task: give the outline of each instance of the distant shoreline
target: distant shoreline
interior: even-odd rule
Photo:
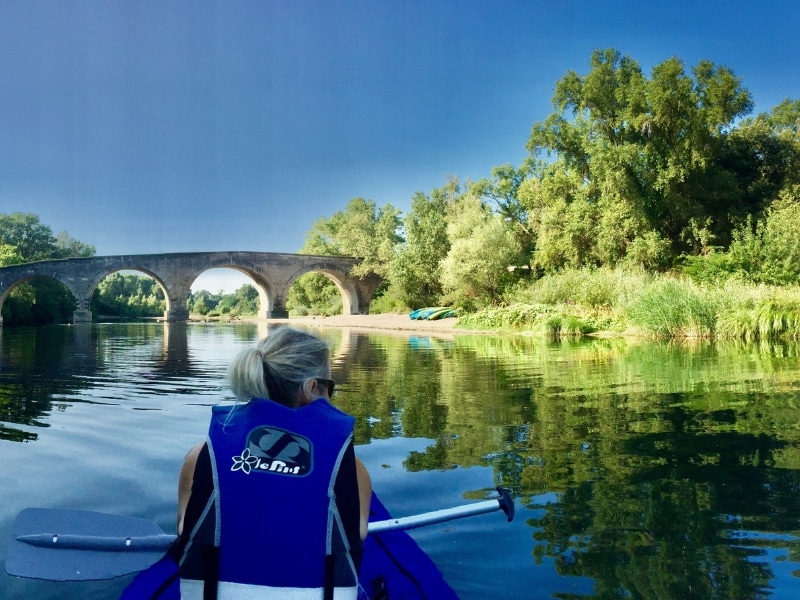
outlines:
[[[450,318],[431,321],[427,320],[412,320],[408,314],[384,313],[385,314],[355,315],[337,315],[322,317],[292,317],[288,319],[268,319],[267,323],[279,323],[324,328],[328,327],[372,330],[388,332],[423,333],[449,337],[459,334],[489,333],[484,331],[476,332],[454,328],[458,318]]]
[[[451,337],[462,334],[496,334],[497,331],[456,329],[455,325],[458,319],[456,317],[431,321],[427,320],[412,320],[407,313],[385,313],[381,314],[290,317],[286,319],[266,319],[266,323],[271,324],[297,325],[306,327],[323,328],[347,328],[359,330],[367,330],[391,333],[419,334],[434,335],[440,337]],[[265,320],[245,317],[231,322],[265,322]],[[217,322],[216,319],[203,319],[193,318],[191,322]]]

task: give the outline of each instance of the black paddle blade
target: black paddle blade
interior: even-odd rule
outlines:
[[[28,508],[19,513],[14,524],[5,565],[6,572],[13,576],[56,581],[75,581],[108,579],[144,570],[164,556],[165,552],[164,544],[136,545],[125,541],[134,538],[166,538],[159,525],[143,519],[81,510]],[[102,540],[118,540],[115,549],[85,549],[63,542],[74,537],[96,537]],[[22,539],[35,539],[36,543],[27,542]],[[61,535],[62,545],[57,541]]]

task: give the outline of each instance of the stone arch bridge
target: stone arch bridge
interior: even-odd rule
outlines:
[[[218,268],[234,269],[250,277],[258,290],[260,303],[259,318],[287,318],[286,297],[292,284],[301,276],[310,272],[324,273],[333,281],[343,296],[343,314],[367,314],[371,298],[381,281],[376,275],[360,279],[350,276],[351,269],[362,262],[356,258],[275,253],[231,251],[110,256],[48,260],[0,268],[0,309],[12,289],[20,283],[39,277],[53,278],[67,287],[75,299],[74,323],[91,322],[92,316],[89,305],[92,294],[103,279],[112,273],[123,270],[139,271],[153,278],[161,287],[166,300],[165,320],[169,322],[186,321],[188,317],[187,302],[192,284],[198,276],[209,269]]]

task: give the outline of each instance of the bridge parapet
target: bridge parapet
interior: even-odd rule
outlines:
[[[189,316],[187,304],[192,283],[204,272],[213,268],[229,268],[242,272],[252,279],[259,294],[261,318],[287,318],[286,299],[291,285],[301,276],[309,272],[321,272],[333,280],[342,294],[344,314],[368,314],[370,299],[382,280],[375,275],[361,279],[350,277],[351,269],[362,262],[356,258],[278,253],[232,251],[108,256],[62,259],[36,262],[0,268],[0,309],[11,290],[20,283],[38,277],[47,277],[57,280],[67,287],[75,299],[74,323],[91,321],[90,298],[101,281],[110,274],[122,270],[139,271],[152,277],[163,290],[166,300],[165,320],[172,322],[187,320]]]

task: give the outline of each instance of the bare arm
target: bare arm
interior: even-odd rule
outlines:
[[[358,483],[361,519],[360,528],[360,532],[362,540],[366,538],[368,530],[369,513],[370,509],[372,490],[371,480],[367,470],[361,461],[356,456],[356,472]]]
[[[195,467],[198,456],[203,447],[206,442],[201,442],[190,450],[186,456],[179,475],[178,492],[177,525],[177,532],[179,536],[182,532],[184,517],[191,493],[194,477]]]

